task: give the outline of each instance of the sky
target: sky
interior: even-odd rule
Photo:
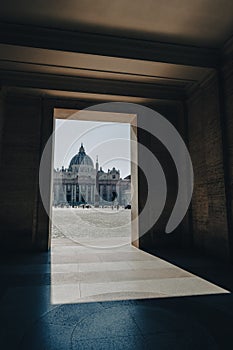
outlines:
[[[82,142],[86,153],[91,157],[95,165],[97,156],[98,156],[99,166],[102,166],[104,172],[113,167],[120,170],[120,176],[123,178],[130,174],[130,124],[124,123],[98,122],[74,120],[55,119],[55,134],[54,157],[54,169],[60,168],[63,166],[67,168],[72,157],[78,153],[81,144]]]

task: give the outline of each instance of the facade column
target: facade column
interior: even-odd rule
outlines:
[[[109,201],[110,200],[111,202],[112,198],[113,186],[114,185],[110,185]]]
[[[92,184],[91,189],[91,201],[94,205],[94,187]]]
[[[110,192],[111,194],[110,190],[111,192],[111,185],[108,185],[107,188],[107,201],[110,202],[111,201],[111,197]]]
[[[88,186],[90,185],[86,185],[86,196],[85,201],[88,202]]]
[[[100,192],[99,190],[100,194],[100,202],[103,203],[103,185],[100,186]]]
[[[57,201],[57,186],[55,183],[54,188],[54,200]]]
[[[74,184],[74,202],[76,202],[76,184]]]
[[[55,197],[57,202],[59,202],[59,186],[60,185],[56,184],[55,189]]]
[[[64,200],[66,203],[67,199],[66,190],[66,186],[64,183],[63,188]]]
[[[73,184],[71,184],[71,204],[73,204]]]

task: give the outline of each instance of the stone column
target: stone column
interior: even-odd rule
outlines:
[[[107,201],[110,202],[111,202],[111,185],[107,185]]]
[[[57,187],[55,183],[53,187],[54,193],[54,199],[56,202],[57,198]]]
[[[74,202],[76,202],[76,184],[74,184]]]
[[[73,184],[71,184],[71,206],[73,203],[73,198],[74,200],[73,193]]]
[[[63,188],[64,201],[66,202],[67,201],[66,190],[66,186],[64,183]]]
[[[61,187],[60,181],[57,185],[57,195],[58,203],[60,201],[60,197]]]
[[[94,185],[91,185],[91,203],[95,204],[94,203]]]
[[[102,203],[102,192],[103,194],[102,186],[100,185],[98,190],[99,194],[99,202]]]

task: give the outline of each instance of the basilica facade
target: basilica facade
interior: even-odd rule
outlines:
[[[100,206],[125,205],[130,204],[131,198],[131,179],[130,175],[123,179],[120,176],[120,170],[118,170],[114,167],[106,172],[99,165],[98,158],[97,156],[95,167],[92,158],[86,154],[83,144],[81,144],[79,151],[70,161],[68,168],[54,169],[53,178],[53,205],[56,206],[64,205],[75,206],[85,204],[93,205],[97,207]]]

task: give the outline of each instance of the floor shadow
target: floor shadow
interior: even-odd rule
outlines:
[[[203,256],[202,254],[192,250],[184,249],[159,248],[147,252],[166,261],[189,272],[225,289],[231,292],[233,291],[233,266],[229,263],[224,262],[210,256]]]

